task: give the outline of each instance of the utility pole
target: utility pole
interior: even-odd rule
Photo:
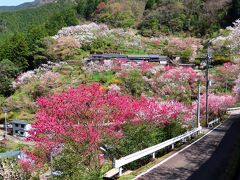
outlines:
[[[225,86],[226,90],[226,94],[228,90],[228,72],[226,67],[226,73],[227,71],[226,77],[227,75],[226,84],[226,88]]]
[[[211,53],[210,44],[208,46],[207,58],[206,63],[206,121],[208,126],[209,120],[209,112],[208,114],[209,108],[208,104],[209,88],[209,67],[212,55]]]
[[[6,140],[7,132],[7,114],[8,110],[7,107],[4,106],[2,109],[4,113],[5,121],[4,126],[5,128],[4,137]]]
[[[198,97],[197,112],[197,128],[199,128],[201,126],[200,121],[200,105],[201,101],[200,98],[201,94],[200,96],[200,90],[201,82],[202,81],[198,80]]]

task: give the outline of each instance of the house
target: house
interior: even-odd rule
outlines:
[[[122,59],[127,59],[127,56],[122,54],[115,54],[111,53],[109,54],[93,54],[91,57],[91,61],[99,61],[111,59],[117,59],[115,58]]]
[[[135,55],[131,55],[117,54],[93,54],[90,59],[89,61],[101,61],[109,59],[124,59],[130,61],[143,61],[154,62],[158,62],[162,65],[167,65],[170,59],[166,56],[163,56],[156,54]]]
[[[27,122],[18,120],[14,120],[9,124],[12,124],[12,128],[13,136],[26,137],[29,135],[28,132],[31,128],[31,124],[30,124]]]

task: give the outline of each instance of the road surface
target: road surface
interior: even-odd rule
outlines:
[[[233,115],[226,121],[220,126],[191,146],[180,152],[175,156],[164,163],[150,170],[145,174],[144,174],[136,179],[141,180],[183,180],[187,179],[192,180],[223,180],[238,179],[237,177],[233,178],[229,174],[233,168],[228,169],[232,165],[228,163],[234,162],[235,158],[233,153],[236,152],[236,148],[240,141],[240,114],[237,115]]]

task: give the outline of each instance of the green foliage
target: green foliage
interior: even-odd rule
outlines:
[[[99,72],[92,74],[92,76],[90,78],[90,82],[99,82],[105,85],[109,85],[114,78],[115,78],[115,74],[111,71],[106,71],[108,72],[97,73]]]
[[[85,0],[78,0],[78,3],[76,9],[77,9],[77,13],[82,17],[86,17],[86,7],[87,1]]]
[[[0,62],[0,86],[1,86],[0,90],[0,94],[6,95],[6,96],[11,94],[12,90],[11,85],[11,83],[13,79],[12,77],[15,77],[19,71],[19,70],[15,64],[9,60],[5,59],[1,61]]]
[[[77,8],[76,6],[77,12],[81,17],[86,18],[90,18],[91,16],[95,11],[97,7],[100,2],[105,2],[108,0],[77,0]]]
[[[187,129],[182,128],[182,124],[178,123],[180,122],[174,122],[173,120],[173,122],[164,128],[164,132],[166,132],[165,135],[166,135],[166,139],[170,139],[180,135],[184,133],[186,130]]]
[[[118,142],[115,150],[114,150],[112,155],[117,158],[119,158],[130,154],[146,148],[150,147],[159,143],[165,140],[165,134],[163,130],[163,128],[154,126],[148,124],[134,125],[130,124],[126,124],[124,125],[123,126],[123,132],[124,138],[121,138]]]
[[[27,59],[29,54],[29,50],[28,45],[26,39],[23,35],[24,34],[17,33],[8,40],[10,41],[6,41],[6,43],[1,47],[0,58],[1,59],[8,59],[14,63],[16,65],[22,70],[26,70],[28,66],[28,61]]]
[[[228,62],[231,62],[231,57],[222,55],[216,55],[218,56],[214,56],[213,59],[213,64],[216,65],[221,65]]]
[[[84,45],[81,49],[83,49],[85,51],[89,51],[91,54],[96,53],[108,53],[116,51],[117,47],[118,48],[111,37],[107,37],[101,38],[102,37],[98,38],[93,42],[94,43]]]
[[[101,165],[99,164],[97,160],[95,161],[92,159],[97,158],[93,155],[83,156],[82,156],[76,152],[73,152],[69,149],[65,148],[65,149],[60,155],[55,158],[54,157],[54,162],[53,167],[54,171],[60,171],[64,173],[61,176],[57,177],[57,176],[52,179],[63,179],[76,180],[80,179],[89,180],[98,180],[102,179]],[[95,156],[97,156],[97,154],[95,154]]]
[[[6,147],[1,144],[0,147],[0,153],[6,152],[7,148],[6,150]]]
[[[152,9],[156,2],[156,0],[148,0],[146,5],[146,9]]]
[[[146,4],[145,0],[114,0],[112,1],[108,1],[106,8],[105,8],[99,13],[95,13],[95,20],[96,18],[98,22],[101,22],[106,23],[114,27],[119,27],[123,28],[132,27],[136,27],[138,21],[141,21],[142,16],[144,12],[144,9]]]
[[[46,24],[46,29],[48,30],[48,34],[51,35],[55,35],[59,29],[63,28],[61,27],[77,25],[78,23],[77,14],[75,10],[73,8],[69,7],[68,7],[53,15]]]
[[[107,12],[100,15],[99,14],[98,21],[101,22],[106,23],[111,25],[115,27],[123,27],[121,28],[133,27],[136,21],[136,19],[132,13],[129,11],[125,11],[127,12],[120,12],[113,14],[111,12]]]
[[[164,32],[169,34],[173,33],[176,34],[183,33],[196,35],[201,36],[208,34],[210,34],[219,29],[219,27],[225,25],[224,20],[228,15],[227,11],[230,7],[229,3],[226,1],[219,3],[215,0],[210,1],[198,0],[191,0],[187,1],[179,0],[181,1],[165,0],[148,0],[146,5],[146,9],[145,17],[140,24],[140,28],[143,35],[147,35],[149,36],[153,35],[158,31]]]
[[[231,22],[232,22],[239,18],[240,16],[240,0],[232,0],[232,5],[228,12],[228,16],[226,17],[227,25],[232,25]]]
[[[138,124],[134,124],[128,123],[123,125],[122,130],[122,131],[124,138],[119,139],[117,143],[109,141],[105,142],[110,147],[108,150],[109,155],[110,155],[116,158],[120,158],[138,151],[152,146],[160,143],[166,140],[170,139],[179,135],[185,132],[186,130],[182,128],[180,123],[176,122],[173,122],[165,127],[164,127],[152,125],[151,123]],[[142,165],[148,163],[151,158],[147,157],[140,160],[132,163],[127,167],[133,169],[141,166]]]
[[[0,32],[0,44],[2,44],[4,40],[9,38],[13,34],[17,32],[26,33],[27,31],[30,27],[42,25],[46,23],[49,19],[51,17],[55,14],[59,12],[61,8],[64,8],[64,6],[62,7],[57,3],[53,3],[55,4],[50,4],[35,8],[31,8],[17,11],[0,13],[0,25],[2,32],[1,34]]]
[[[133,96],[138,97],[140,97],[143,92],[144,92],[146,87],[144,82],[142,78],[141,72],[137,70],[132,70],[132,72],[131,70],[127,76],[122,78],[122,82],[124,87],[126,88],[127,92]]]
[[[181,59],[182,59],[184,63],[188,63],[190,58],[192,55],[192,50],[189,48],[186,49],[181,52]]]

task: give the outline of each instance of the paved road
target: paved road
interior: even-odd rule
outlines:
[[[202,139],[161,165],[152,170],[146,174],[138,178],[138,180],[181,180],[185,179],[194,180],[223,180],[234,179],[226,174],[227,167],[229,167],[229,158],[233,158],[233,153],[236,149],[236,144],[240,142],[240,115],[232,115],[230,119],[226,121],[220,126],[208,135],[203,138]]]

